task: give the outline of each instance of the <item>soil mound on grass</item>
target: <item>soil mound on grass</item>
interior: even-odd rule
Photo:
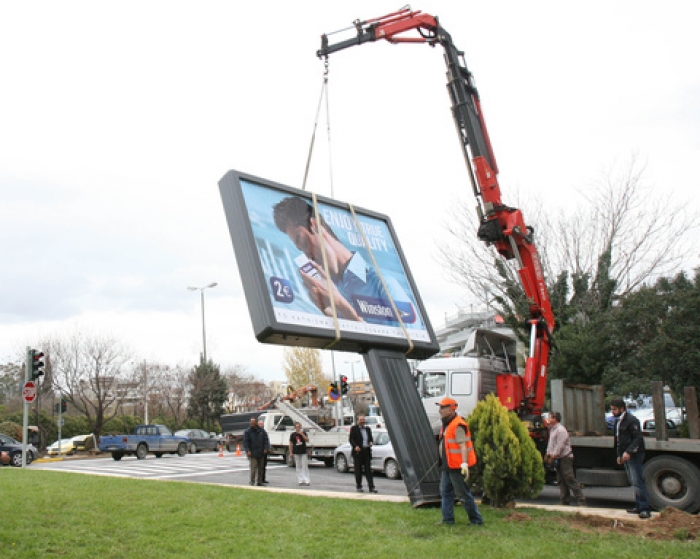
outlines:
[[[593,533],[602,533],[614,532],[621,533],[658,540],[695,540],[700,538],[700,517],[670,507],[665,509],[658,515],[649,520],[643,520],[630,516],[629,520],[612,519],[597,515],[589,515],[578,513],[558,517],[554,520],[584,532]],[[508,522],[521,522],[534,521],[529,515],[517,512],[512,512],[502,519]]]

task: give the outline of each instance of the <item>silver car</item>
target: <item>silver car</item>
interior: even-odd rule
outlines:
[[[385,429],[373,429],[373,440],[371,466],[373,471],[382,472],[390,479],[399,479],[401,475],[400,469],[388,433]],[[334,452],[336,470],[341,473],[345,473],[353,468],[353,461],[350,443],[346,443],[337,447]]]

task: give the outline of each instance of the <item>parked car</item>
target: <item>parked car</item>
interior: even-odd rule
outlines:
[[[401,475],[397,459],[387,431],[384,429],[375,429],[373,432],[373,439],[371,467],[373,471],[382,472],[390,479],[399,479]],[[351,447],[348,443],[339,446],[334,450],[334,454],[336,470],[341,473],[347,473],[353,466]]]
[[[9,436],[4,434],[0,434],[0,443],[10,445],[18,445],[21,449],[22,443]],[[34,445],[30,443],[27,446],[27,451],[28,455],[31,454],[31,462],[39,458],[39,454],[38,451]]]
[[[192,454],[200,452],[202,450],[218,450],[219,444],[222,443],[222,439],[214,433],[209,433],[200,429],[183,429],[174,433],[175,436],[184,437],[189,440],[188,452]]]
[[[0,442],[0,451],[3,451],[9,455],[9,462],[12,466],[19,467],[22,465],[22,444],[8,436],[7,439],[3,438]],[[27,449],[26,462],[27,465],[31,464],[35,450],[32,445],[28,445]],[[33,450],[29,450],[31,446]]]
[[[55,456],[59,455],[59,442],[60,444],[60,455],[71,455],[75,454],[76,450],[76,446],[74,443],[72,438],[67,438],[55,442],[47,448],[47,454],[50,456]]]
[[[643,435],[652,437],[656,436],[656,422],[654,418],[650,419],[640,420]],[[667,419],[667,432],[668,436],[673,438],[678,437],[679,430],[675,423],[671,419]]]
[[[679,407],[675,407],[671,408],[666,408],[666,419],[672,421],[675,427],[680,427],[685,420],[685,416],[684,409]],[[631,411],[642,423],[646,420],[654,420],[654,408],[644,408]]]
[[[91,450],[95,448],[95,438],[93,434],[87,435],[79,435],[72,438],[72,440],[75,450],[79,452],[87,451]]]

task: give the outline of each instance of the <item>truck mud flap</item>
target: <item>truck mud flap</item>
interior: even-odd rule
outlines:
[[[583,469],[576,469],[576,480],[580,483],[587,486],[595,486],[624,487],[629,486],[629,482],[625,470],[597,469]]]

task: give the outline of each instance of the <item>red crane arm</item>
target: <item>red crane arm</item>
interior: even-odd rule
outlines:
[[[522,285],[529,303],[530,344],[529,353],[522,385],[504,377],[499,387],[499,397],[505,406],[522,414],[539,414],[544,403],[548,362],[552,344],[551,336],[555,323],[541,264],[533,236],[533,229],[526,225],[521,210],[504,205],[501,199],[497,165],[486,126],[478,92],[471,73],[466,66],[463,53],[456,48],[449,34],[440,25],[436,17],[406,8],[378,18],[354,22],[356,33],[354,37],[331,45],[326,34],[322,35],[322,47],[317,52],[317,56],[327,58],[329,54],[363,43],[384,40],[394,43],[424,43],[443,46],[448,73],[448,89],[452,102],[452,110],[475,197],[480,202],[477,210],[480,221],[478,238],[495,248],[504,258],[516,260]],[[407,37],[402,34],[415,30],[419,33],[419,37]]]

